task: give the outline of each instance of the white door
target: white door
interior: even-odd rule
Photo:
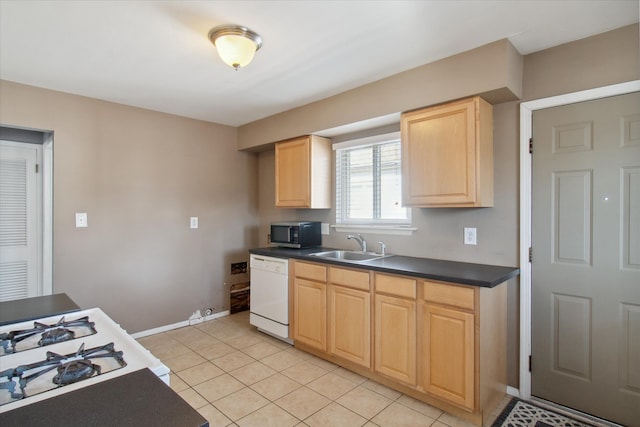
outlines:
[[[8,141],[0,141],[0,301],[4,301],[41,295],[42,291],[40,235],[41,231],[41,186],[36,169],[41,162],[42,146],[38,144],[17,143]]]
[[[625,425],[640,427],[640,92],[630,94],[535,111],[533,115],[532,198],[532,240],[533,256],[531,279],[532,358],[531,395]]]

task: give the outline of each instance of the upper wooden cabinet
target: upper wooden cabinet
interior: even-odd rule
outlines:
[[[402,163],[402,177],[403,205],[417,207],[488,207],[493,205],[493,114],[491,105],[479,97],[475,97],[454,102],[405,113],[401,117]]]
[[[294,208],[312,208],[325,209],[331,207],[331,143],[329,139],[311,135],[275,143],[275,207]]]

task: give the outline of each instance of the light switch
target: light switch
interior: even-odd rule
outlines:
[[[477,232],[476,228],[466,227],[464,229],[464,244],[467,245],[477,245]]]
[[[198,227],[198,217],[190,217],[190,228],[193,229],[197,229]]]
[[[88,213],[75,213],[75,220],[76,228],[84,228],[88,227],[87,214]]]

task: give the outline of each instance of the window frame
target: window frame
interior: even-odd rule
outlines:
[[[386,143],[397,142],[399,151],[401,150],[400,139],[400,131],[389,133],[332,144],[335,152],[335,180],[336,222],[335,228],[348,229],[351,231],[359,231],[363,229],[372,229],[393,234],[392,232],[397,229],[405,231],[411,231],[416,229],[411,227],[412,221],[410,207],[403,207],[406,213],[406,218],[401,219],[385,218],[375,218],[381,214],[377,203],[373,208],[372,218],[360,219],[353,219],[345,218],[345,199],[349,197],[344,193],[341,181],[344,179],[344,173],[341,168],[343,150],[351,149],[364,148],[368,146],[381,146]],[[372,191],[377,192],[378,201],[382,199],[380,192],[380,179],[382,176],[380,160],[378,155],[378,161],[373,160],[372,168],[372,172],[375,176]],[[400,179],[402,174],[401,163],[400,165]],[[398,198],[401,200],[401,189]],[[375,211],[377,206],[378,212]]]

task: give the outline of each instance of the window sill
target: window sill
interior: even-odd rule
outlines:
[[[405,226],[383,225],[366,225],[344,224],[336,224],[330,226],[338,232],[347,232],[358,233],[369,232],[377,234],[392,235],[401,235],[408,236],[412,235],[414,231],[417,231],[417,227]]]

